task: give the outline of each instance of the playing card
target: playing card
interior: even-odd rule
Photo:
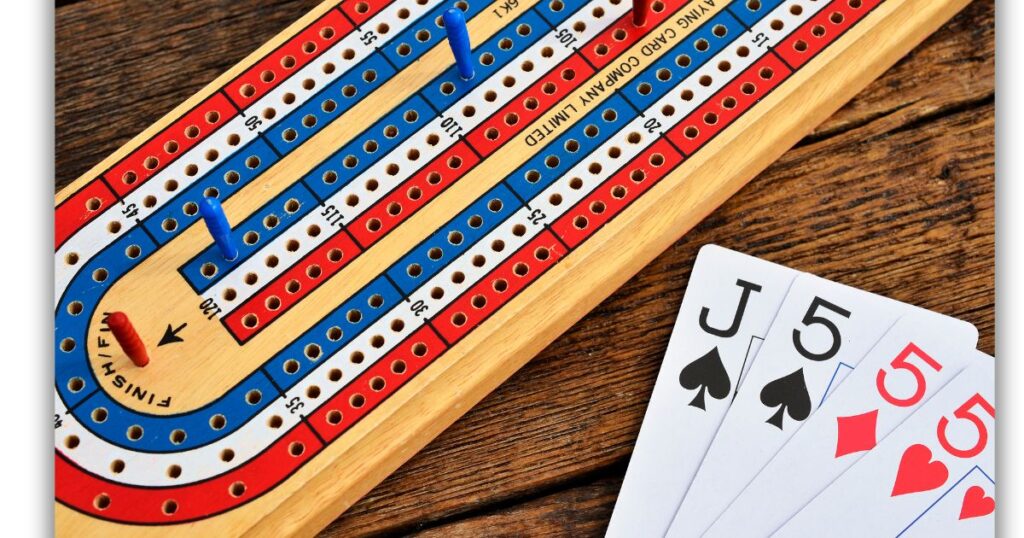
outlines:
[[[850,375],[789,440],[705,533],[704,537],[767,536],[777,529],[878,443],[961,371],[977,361],[977,331],[973,326],[931,312],[913,311],[903,316],[864,357]]]
[[[995,432],[994,360],[979,358],[910,416],[903,424],[802,509],[774,535],[783,537],[828,536],[898,536],[904,533],[928,536],[980,536],[974,529],[991,529],[994,518]],[[940,529],[930,534],[927,529]]]
[[[670,526],[668,535],[673,537],[700,536],[819,405],[832,386],[841,382],[863,356],[902,315],[917,309],[899,302],[803,273],[796,279],[743,383]]]
[[[706,245],[699,252],[673,331],[607,532],[608,536],[663,536],[730,403],[745,363],[753,356],[798,272],[793,270],[713,245]]]

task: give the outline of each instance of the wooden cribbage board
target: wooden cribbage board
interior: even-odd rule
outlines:
[[[660,0],[642,29],[631,25],[628,0],[532,1],[342,0],[325,2],[56,195],[55,463],[57,532],[64,535],[158,534],[311,535],[327,524],[965,4],[963,0]],[[466,11],[478,68],[471,82],[457,78],[438,18],[452,4]],[[233,263],[222,259],[198,216],[196,201],[204,195],[222,199],[242,253]],[[133,366],[106,331],[105,313],[126,311],[148,347],[153,361],[143,369]]]

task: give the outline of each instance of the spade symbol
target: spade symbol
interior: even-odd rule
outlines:
[[[706,411],[704,395],[705,391],[713,398],[721,400],[729,395],[731,384],[717,347],[716,347],[683,368],[679,376],[679,381],[684,389],[699,391],[689,405]]]
[[[794,421],[803,421],[809,416],[811,408],[810,400],[802,369],[802,367],[794,372],[770,382],[764,386],[760,394],[760,401],[769,408],[779,407],[777,411],[765,422],[777,426],[781,431],[785,412]]]

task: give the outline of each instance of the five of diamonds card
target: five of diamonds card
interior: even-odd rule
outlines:
[[[976,350],[978,331],[968,323],[709,244],[698,255],[607,532],[607,536],[731,537],[760,536],[993,536],[995,527],[995,419],[994,358]]]

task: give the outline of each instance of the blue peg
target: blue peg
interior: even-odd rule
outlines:
[[[220,203],[216,198],[204,197],[199,204],[199,211],[207,226],[210,233],[225,259],[231,261],[238,257],[239,252],[232,239],[231,234],[231,228],[224,211]]]
[[[443,20],[449,43],[455,57],[457,69],[462,79],[467,80],[473,79],[474,74],[468,30],[463,12],[456,8],[450,8],[443,13]]]

